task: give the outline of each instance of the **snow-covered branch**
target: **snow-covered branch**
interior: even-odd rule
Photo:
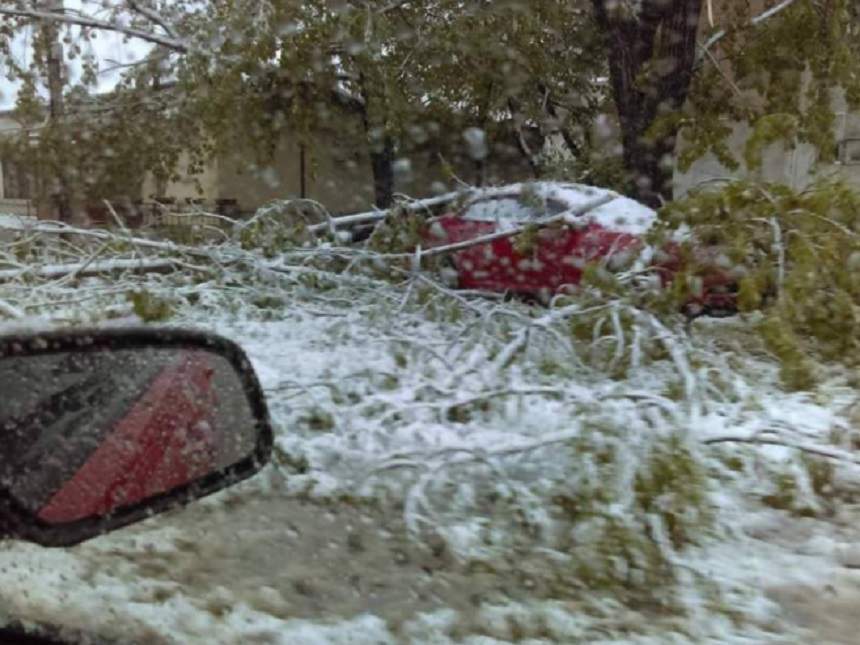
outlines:
[[[78,237],[129,242],[137,246],[155,249],[170,252],[209,257],[209,253],[205,251],[195,247],[176,244],[171,242],[135,237],[130,239],[125,236],[119,236],[106,230],[79,228],[59,222],[47,221],[41,221],[37,224],[26,228],[27,232],[31,234],[58,235],[67,235],[72,234]],[[10,226],[0,223],[0,229],[20,230],[19,226]]]
[[[74,274],[78,277],[84,277],[120,271],[149,272],[171,270],[175,267],[171,260],[162,258],[154,258],[152,259],[112,259],[87,263],[59,264],[23,269],[8,269],[0,270],[0,281],[16,279],[26,276],[31,276],[43,278],[54,278]]]
[[[750,26],[756,26],[781,12],[794,4],[795,0],[782,0],[781,2],[767,10],[753,17],[750,22]],[[728,33],[726,29],[721,29],[711,36],[700,47],[696,59],[695,65],[697,66],[701,64],[712,46],[724,38]]]
[[[175,40],[179,40],[173,27],[166,19],[155,11],[140,4],[139,0],[127,0],[126,3],[131,11],[142,16],[154,24],[162,28],[167,35]]]
[[[769,435],[727,435],[706,438],[702,442],[707,445],[727,444],[747,444],[763,446],[767,445],[787,448],[832,460],[860,466],[860,458],[853,453],[830,446],[794,441],[785,437]]]
[[[27,8],[23,8],[0,5],[0,15],[13,17],[28,18],[39,21],[60,23],[80,26],[86,28],[116,32],[164,47],[180,53],[186,53],[190,50],[188,43],[182,39],[138,29],[120,24],[116,22],[102,20],[83,15],[70,13],[56,13]]]
[[[615,194],[607,194],[578,207],[566,210],[560,213],[523,225],[506,230],[499,231],[452,244],[434,247],[420,253],[421,257],[431,257],[455,252],[497,240],[515,236],[524,233],[533,228],[543,228],[568,219],[581,216],[617,198]]]
[[[331,222],[327,221],[323,223],[313,225],[309,227],[310,232],[316,234],[330,229],[332,225],[336,228],[340,228],[381,221],[388,216],[391,210],[376,210],[331,218]],[[438,207],[452,202],[459,198],[468,196],[468,192],[456,191],[429,198],[413,200],[401,203],[394,207],[410,212],[431,211]]]

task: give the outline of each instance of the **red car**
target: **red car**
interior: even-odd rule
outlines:
[[[652,209],[623,196],[618,197],[582,215],[565,217],[549,226],[539,228],[526,249],[518,250],[515,237],[503,237],[465,248],[452,254],[458,288],[509,292],[538,297],[545,302],[553,295],[580,283],[585,266],[602,261],[611,271],[647,257],[644,235],[656,223],[657,215]],[[537,182],[483,190],[466,202],[459,210],[430,220],[425,235],[425,243],[431,247],[469,241],[482,236],[513,229],[570,211],[612,193],[606,190],[583,185],[548,182]],[[733,313],[736,308],[735,281],[726,270],[716,267],[703,277],[700,294],[691,298],[684,309],[689,315]],[[665,287],[683,266],[679,244],[671,243],[663,247],[660,259],[650,262]]]
[[[199,478],[217,467],[217,439],[213,414],[218,405],[211,381],[213,372],[204,353],[187,352],[159,370],[149,383],[145,392],[124,411],[99,446],[38,512],[39,518],[51,523],[69,522],[87,517],[104,515]]]
[[[90,517],[99,517],[191,482],[219,467],[219,423],[213,418],[219,406],[209,357],[201,351],[163,351],[159,353],[122,352],[21,359],[15,382],[7,384],[16,395],[18,416],[12,413],[14,400],[2,416],[7,452],[16,456],[14,466],[7,466],[0,480],[18,502],[36,512],[40,519],[52,524],[63,524]],[[98,415],[87,410],[98,409]]]

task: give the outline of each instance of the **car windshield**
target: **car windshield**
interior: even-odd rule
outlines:
[[[185,372],[158,375],[125,358],[100,365],[39,366],[57,414],[35,411],[38,377],[10,367],[0,385],[0,424],[41,428],[0,444],[0,644],[3,620],[49,625],[93,642],[248,643],[489,643],[856,642],[860,591],[860,0],[0,0],[0,336],[83,328],[193,329],[222,335],[240,345],[268,403],[274,437],[270,462],[261,458],[251,409],[209,411],[180,401]],[[160,482],[194,483],[203,468],[175,477],[181,461],[223,470],[241,457],[265,467],[237,485],[68,548],[45,550],[11,536],[3,505],[45,509],[70,476],[77,495],[105,472],[120,473],[136,491],[170,493],[145,466],[105,468],[84,446],[108,430],[152,429],[113,388],[125,383],[185,405],[171,428],[193,428],[187,456],[165,449]],[[226,361],[212,388],[232,382],[230,400],[249,405],[243,382]],[[85,512],[48,510],[52,530]],[[200,457],[198,444],[217,439],[232,450]],[[98,428],[89,412],[104,407]]]

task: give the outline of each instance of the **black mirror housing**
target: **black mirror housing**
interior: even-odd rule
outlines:
[[[95,537],[215,492],[256,474],[270,459],[273,433],[263,392],[245,352],[234,342],[210,333],[172,328],[130,327],[47,332],[0,337],[0,536],[51,546],[68,546]]]

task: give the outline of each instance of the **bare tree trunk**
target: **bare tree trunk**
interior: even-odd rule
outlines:
[[[394,143],[392,137],[385,134],[381,143],[371,142],[370,154],[373,178],[375,205],[379,208],[384,209],[388,208],[393,204],[394,186],[394,172],[393,168],[394,156]]]
[[[637,190],[637,198],[654,207],[673,196],[671,183],[677,127],[673,126],[659,138],[649,132],[658,117],[681,109],[688,95],[695,60],[696,40],[702,0],[642,0],[638,13],[629,5],[606,0],[592,0],[597,21],[604,33],[608,50],[610,74],[614,98],[621,126],[624,164]]]
[[[528,163],[535,178],[541,177],[543,170],[543,165],[539,153],[534,151],[530,146],[527,140],[525,130],[525,119],[520,110],[517,100],[512,97],[508,99],[508,106],[511,112],[517,147]]]
[[[359,73],[359,84],[361,100],[356,104],[361,113],[363,125],[369,149],[373,182],[375,207],[382,209],[388,208],[393,204],[394,186],[394,165],[395,145],[393,137],[387,132],[379,117],[385,111],[385,96],[374,97],[368,89],[367,79],[363,73]]]

